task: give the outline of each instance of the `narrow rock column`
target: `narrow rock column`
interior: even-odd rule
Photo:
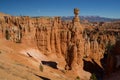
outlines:
[[[67,63],[70,69],[75,70],[79,70],[77,69],[83,68],[83,60],[82,60],[84,53],[84,44],[83,33],[83,29],[80,23],[80,20],[78,15],[79,13],[79,9],[75,8],[74,11],[75,17],[73,19],[72,25],[73,23],[71,30],[71,41],[70,39],[71,43],[69,45],[70,49],[69,47],[67,55],[71,55],[70,54],[73,56],[67,56],[67,60],[68,58]],[[72,43],[72,47],[71,45]],[[69,60],[70,62],[68,62]],[[69,52],[70,51],[72,52]],[[71,66],[70,64],[71,63]]]

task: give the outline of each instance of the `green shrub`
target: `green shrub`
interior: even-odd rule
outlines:
[[[90,78],[90,80],[97,80],[96,75],[93,73]]]
[[[43,68],[44,69],[41,63],[39,66],[40,71],[43,72]]]

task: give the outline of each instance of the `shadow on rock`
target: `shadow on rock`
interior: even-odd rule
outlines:
[[[57,63],[52,61],[41,61],[43,65],[46,65],[51,67],[55,69],[59,69],[57,67]]]
[[[44,77],[40,76],[36,74],[34,75],[42,79],[43,80],[51,80],[51,79]]]
[[[83,60],[84,61],[84,65],[83,69],[86,71],[90,72],[91,74],[95,74],[98,80],[103,80],[104,71],[93,59],[92,62]]]

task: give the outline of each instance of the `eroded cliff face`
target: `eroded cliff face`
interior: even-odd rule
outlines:
[[[73,70],[77,68],[78,67],[82,68],[83,66],[83,62],[82,60],[84,52],[84,40],[82,34],[83,36],[83,30],[82,26],[81,26],[79,21],[78,14],[75,14],[75,17],[72,22],[65,22],[61,21],[60,17],[55,17],[52,22],[49,21],[51,25],[47,26],[48,25],[37,27],[36,30],[36,34],[37,44],[40,50],[43,51],[46,55],[53,54],[57,55],[58,59],[60,57],[64,57],[64,58],[66,62],[66,69]]]
[[[116,41],[116,35],[108,31],[104,32],[104,31],[97,29],[97,30],[93,28],[93,30],[87,30],[82,26],[81,25],[80,20],[78,16],[79,12],[79,9],[74,9],[74,12],[75,16],[72,21],[62,21],[60,17],[49,18],[49,17],[34,18],[26,17],[22,17],[8,16],[0,17],[0,38],[4,38],[11,41],[18,43],[23,43],[30,46],[37,46],[40,51],[45,55],[47,56],[53,54],[60,58],[62,57],[65,60],[66,64],[64,68],[67,70],[71,70],[75,71],[79,70],[83,70],[84,65],[83,60],[84,59],[90,59],[96,61],[100,66],[100,61],[104,56],[104,55],[106,52],[109,45],[114,45]]]

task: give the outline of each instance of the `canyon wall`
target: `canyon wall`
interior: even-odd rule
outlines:
[[[54,54],[55,55],[59,58],[62,57],[65,59],[66,64],[65,69],[68,70],[74,70],[83,69],[84,63],[83,64],[83,59],[89,58],[90,59],[100,63],[100,60],[105,56],[103,55],[107,53],[107,51],[110,47],[111,46],[115,44],[117,39],[118,35],[116,37],[116,33],[108,31],[104,31],[100,29],[93,28],[93,30],[89,30],[89,28],[87,29],[81,25],[79,17],[79,9],[75,8],[74,11],[75,16],[74,17],[72,21],[62,21],[60,17],[56,17],[52,18],[48,17],[40,17],[32,18],[28,16],[16,16],[18,17],[12,16],[1,16],[0,19],[0,38],[3,38],[10,41],[17,43],[23,43],[27,45],[33,46],[37,46],[40,51],[47,56],[48,55]]]

